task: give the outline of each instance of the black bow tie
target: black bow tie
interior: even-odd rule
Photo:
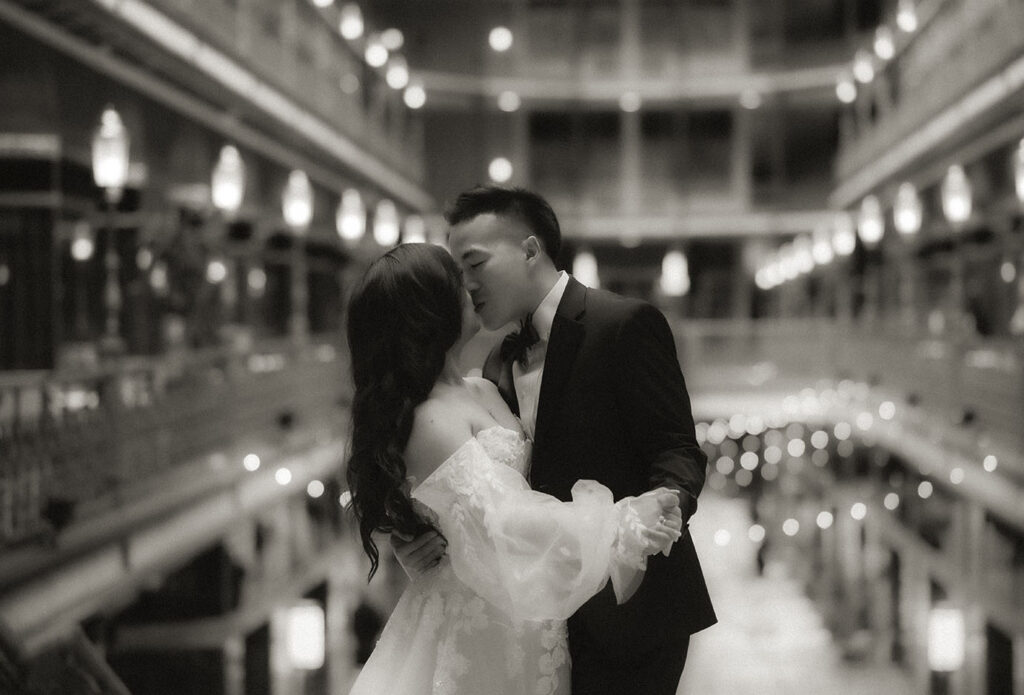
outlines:
[[[503,361],[515,360],[525,367],[527,351],[539,341],[540,337],[532,322],[532,313],[521,321],[519,330],[511,332],[503,340],[501,348],[501,356]]]

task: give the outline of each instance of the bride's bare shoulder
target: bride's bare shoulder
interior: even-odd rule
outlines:
[[[461,409],[444,399],[436,398],[429,398],[415,408],[413,425],[404,455],[408,474],[422,480],[431,473],[474,435],[471,421]]]
[[[511,412],[502,397],[496,385],[492,382],[486,379],[478,377],[465,377],[464,381],[475,394],[479,404],[487,410],[491,418],[498,424],[510,429],[520,429],[520,424]]]
[[[487,396],[495,396],[500,397],[497,387],[494,383],[485,378],[481,377],[466,376],[462,379],[469,387],[479,394]]]

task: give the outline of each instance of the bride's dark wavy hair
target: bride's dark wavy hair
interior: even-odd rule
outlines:
[[[443,369],[447,353],[459,338],[462,326],[462,277],[449,252],[434,244],[412,243],[399,245],[373,262],[355,288],[348,305],[347,332],[355,391],[352,406],[351,450],[346,473],[364,550],[371,561],[370,579],[378,569],[379,553],[372,536],[375,531],[416,535],[436,527],[415,510],[406,488],[407,471],[403,455],[412,429],[414,409],[427,398]]]

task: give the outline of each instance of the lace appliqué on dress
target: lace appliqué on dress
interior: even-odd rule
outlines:
[[[450,626],[438,646],[437,659],[433,691],[433,695],[452,695],[459,692],[458,680],[469,672],[470,661],[459,647],[460,636],[468,638],[475,631],[484,630],[492,624],[487,614],[485,602],[479,597],[470,597],[456,593],[449,597],[447,610]]]
[[[541,636],[541,645],[544,650],[540,657],[539,664],[540,677],[535,691],[536,695],[554,695],[558,688],[560,680],[559,673],[562,667],[568,665],[569,657],[567,646],[567,623],[560,621],[550,621]]]
[[[477,434],[476,438],[495,462],[503,464],[525,476],[529,467],[530,453],[530,441],[520,432],[500,426],[495,426],[484,429]]]
[[[620,519],[614,545],[613,552],[615,560],[624,566],[638,570],[646,570],[648,550],[649,544],[643,534],[645,527],[639,514],[630,503],[629,499],[619,501]]]

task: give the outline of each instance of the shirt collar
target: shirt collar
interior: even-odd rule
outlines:
[[[562,270],[557,281],[538,306],[533,313],[532,322],[540,339],[544,341],[549,340],[555,314],[569,282],[569,274]]]

